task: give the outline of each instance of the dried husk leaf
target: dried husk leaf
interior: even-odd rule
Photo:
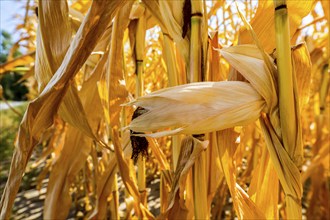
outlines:
[[[241,82],[207,82],[195,83],[164,89],[139,98],[135,102],[131,103],[149,110],[149,111],[133,120],[129,126],[130,129],[141,132],[152,131],[169,127],[177,128],[172,131],[166,131],[147,135],[152,136],[161,136],[178,133],[191,134],[196,134],[203,133],[249,123],[256,120],[265,106],[264,102],[260,95],[253,89],[249,83]]]
[[[259,93],[265,100],[269,109],[271,109],[275,107],[277,103],[277,99],[275,87],[272,76],[272,74],[265,64],[265,62],[259,48],[253,45],[239,45],[234,47],[224,48],[220,50],[222,55],[230,64],[232,66],[244,76]]]

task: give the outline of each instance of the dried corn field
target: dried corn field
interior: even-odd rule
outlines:
[[[28,170],[39,169],[35,186],[39,191],[47,180],[42,219],[67,219],[70,213],[72,218],[101,219],[330,219],[329,194],[329,106],[329,1],[309,0],[300,1],[290,0],[238,0],[234,1],[188,0],[115,0],[111,1],[99,0],[90,1],[78,0],[28,0],[23,2],[26,13],[17,29],[21,31],[21,39],[15,43],[0,71],[1,76],[18,67],[25,67],[23,79],[29,88],[29,102],[18,130],[7,182],[1,193],[1,219],[9,219],[24,175]],[[25,47],[23,56],[14,58],[12,53],[20,47]],[[158,192],[149,185],[156,181]],[[150,201],[157,204],[152,210]]]

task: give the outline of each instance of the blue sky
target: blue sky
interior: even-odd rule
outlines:
[[[16,26],[19,22],[19,20],[14,16],[19,13],[22,17],[24,12],[23,8],[26,2],[26,0],[19,1],[15,0],[0,0],[0,28],[1,30],[5,30],[11,34],[13,34],[13,40],[17,39],[18,38],[17,34],[14,34],[14,32]]]

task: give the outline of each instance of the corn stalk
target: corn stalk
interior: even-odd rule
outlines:
[[[203,12],[203,1],[191,1],[191,27],[190,50],[190,61],[189,65],[190,77],[190,82],[198,82],[202,80],[202,42],[202,34]],[[206,179],[206,156],[205,152],[202,152],[195,162],[192,172],[193,174],[193,189],[194,209],[195,219],[209,219],[207,204],[207,189],[205,181]]]
[[[178,84],[178,75],[179,75],[177,66],[176,61],[176,56],[174,52],[175,48],[173,43],[168,34],[164,34],[164,60],[166,61],[168,78],[169,86],[177,86]],[[173,136],[172,139],[172,149],[173,167],[174,171],[176,169],[177,161],[179,156],[180,150],[180,136]]]
[[[143,67],[144,69],[143,62],[144,57],[145,39],[146,23],[145,16],[141,15],[137,22],[136,37],[135,49],[136,61],[136,97],[141,97],[143,94],[144,89],[143,78]],[[143,205],[146,205],[146,200],[147,196],[146,191],[145,172],[145,158],[141,156],[139,156],[137,161],[138,171],[137,177],[138,179],[138,187]]]
[[[294,95],[294,83],[292,67],[289,24],[286,0],[274,0],[275,14],[275,30],[277,55],[278,77],[279,103],[280,124],[282,132],[282,139],[283,145],[290,157],[298,166],[298,156],[302,155],[302,150],[301,146],[297,146],[296,139],[298,131],[297,129],[300,118],[297,119],[296,110],[298,109]],[[287,217],[290,219],[294,219],[301,218],[301,205],[300,198],[295,198],[287,194],[286,197],[286,205]]]

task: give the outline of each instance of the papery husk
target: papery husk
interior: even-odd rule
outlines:
[[[276,88],[273,81],[273,74],[265,64],[262,53],[261,53],[259,48],[254,45],[237,45],[237,46],[221,49],[220,51],[222,55],[230,64],[233,67],[248,80],[251,84],[265,100],[267,104],[269,110],[274,108],[276,106],[277,102]],[[268,55],[269,60],[271,59]]]
[[[148,135],[153,137],[179,133],[190,134],[198,134],[240,125],[247,124],[255,120],[260,116],[260,112],[264,109],[265,104],[262,98],[253,88],[248,82],[211,82],[193,83],[161,90],[139,98],[135,102],[131,103],[149,110],[149,111],[133,120],[129,126],[130,129],[141,132],[154,131],[169,127],[175,127],[174,131],[166,131]]]

